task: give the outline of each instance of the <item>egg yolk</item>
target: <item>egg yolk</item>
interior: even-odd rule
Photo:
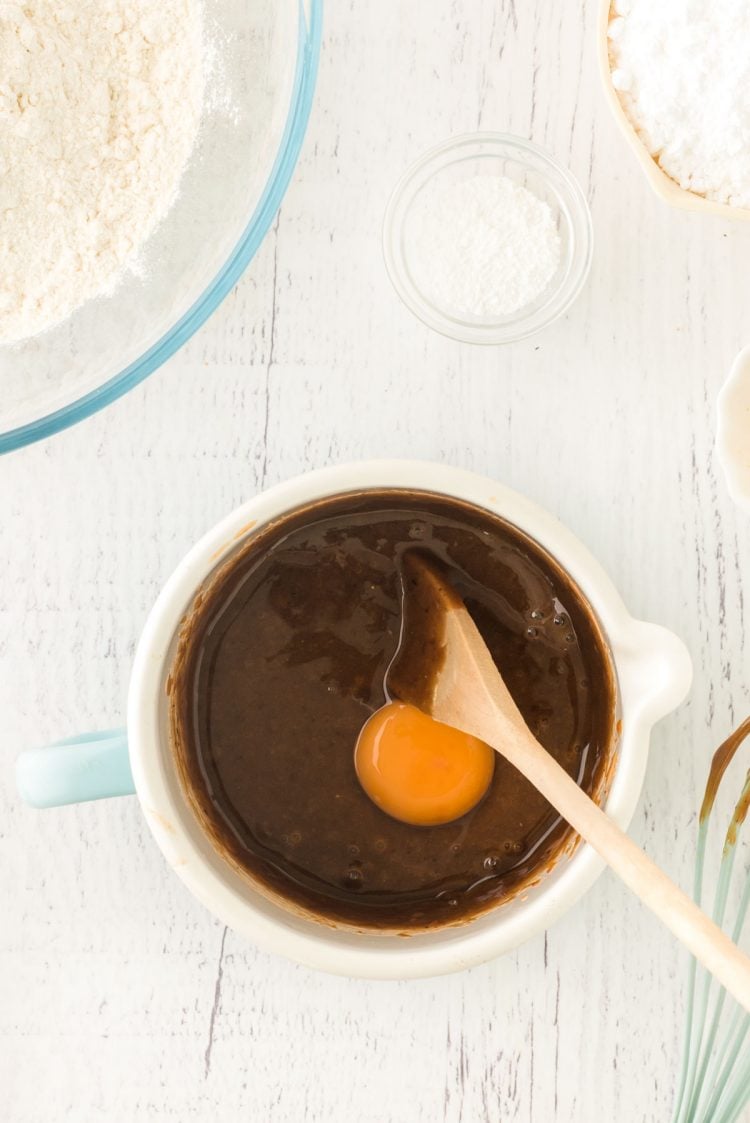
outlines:
[[[395,702],[388,704],[373,714],[360,733],[355,750],[355,766],[359,782],[372,801],[392,817],[414,825],[427,826],[447,823],[464,815],[479,802],[487,790],[493,775],[495,753],[484,742],[433,719],[410,704]]]

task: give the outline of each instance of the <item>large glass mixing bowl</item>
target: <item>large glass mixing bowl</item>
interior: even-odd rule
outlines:
[[[309,118],[319,55],[323,0],[204,0],[212,56],[206,109],[195,150],[183,177],[177,201],[140,254],[137,271],[129,272],[112,295],[89,301],[62,324],[23,343],[0,348],[0,452],[6,452],[72,425],[125,393],[161,365],[196,331],[236,283],[269,229],[290,179]]]

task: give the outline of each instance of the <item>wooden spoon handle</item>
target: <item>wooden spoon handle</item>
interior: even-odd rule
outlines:
[[[427,588],[427,603],[431,598],[444,612],[444,655],[429,698],[431,716],[482,739],[515,766],[548,800],[580,835],[589,843],[622,880],[750,1013],[750,960],[587,795],[531,734],[467,609],[438,571],[421,561],[417,579]]]
[[[732,941],[582,790],[568,774],[528,731],[517,729],[501,718],[498,724],[496,749],[525,776],[596,851],[619,877],[721,983],[746,1010],[750,1013],[750,959]]]

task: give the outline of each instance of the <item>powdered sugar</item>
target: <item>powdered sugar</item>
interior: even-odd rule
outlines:
[[[559,267],[562,245],[551,208],[530,191],[506,177],[483,174],[444,186],[415,201],[413,269],[416,284],[436,305],[461,317],[494,318],[510,315],[535,301],[547,288]]]
[[[0,342],[14,342],[55,325],[88,299],[112,290],[172,203],[199,127],[204,87],[202,11],[196,0],[28,0],[22,4],[0,2]]]
[[[740,0],[616,0],[616,15],[609,27],[613,82],[627,113],[648,148],[665,172],[685,189],[734,206],[750,208],[750,3]]]

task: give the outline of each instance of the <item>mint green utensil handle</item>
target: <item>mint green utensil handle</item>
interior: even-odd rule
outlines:
[[[27,750],[21,753],[16,762],[16,780],[19,793],[26,803],[37,808],[46,808],[116,796],[134,794],[135,789],[129,760],[126,729],[120,729],[102,732],[78,735],[49,746]]]

